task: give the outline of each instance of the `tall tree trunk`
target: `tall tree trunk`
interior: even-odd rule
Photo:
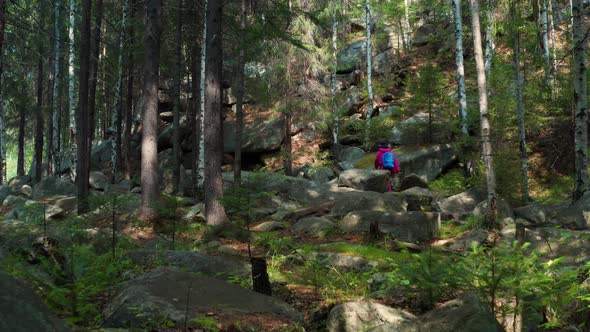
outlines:
[[[125,129],[123,147],[123,167],[125,175],[125,179],[130,180],[131,178],[132,167],[131,162],[131,139],[133,119],[134,97],[133,91],[134,89],[134,68],[133,47],[135,39],[133,24],[128,24],[128,39],[126,53],[127,51],[127,61],[126,65],[127,71],[126,112],[125,119]],[[136,5],[135,0],[131,0],[130,4],[130,17],[135,19],[136,9]]]
[[[479,15],[478,0],[470,0],[474,46],[474,50],[476,65],[479,102],[482,149],[485,171],[487,185],[488,203],[489,210],[487,216],[487,222],[488,226],[495,226],[496,210],[496,180],[493,166],[492,147],[490,139],[491,130],[489,120],[487,93],[487,85],[485,71],[484,58],[482,50],[481,32]]]
[[[206,108],[208,113],[205,119],[204,129],[205,133],[205,173],[204,185],[205,193],[205,206],[207,225],[216,226],[226,223],[227,219],[221,200],[223,196],[223,183],[221,175],[221,167],[223,155],[222,97],[222,70],[223,66],[222,31],[222,1],[208,1],[207,8],[207,50],[206,61],[207,65],[206,72]]]
[[[582,197],[589,188],[588,159],[588,126],[587,93],[587,84],[585,56],[585,46],[586,42],[585,38],[584,9],[582,0],[573,0],[572,6],[573,22],[573,41],[574,45],[573,58],[573,73],[575,112],[575,165],[574,188],[573,198],[575,202]]]
[[[127,22],[128,0],[123,0],[122,16],[119,37],[119,48],[117,68],[117,82],[115,86],[115,103],[113,121],[113,127],[115,131],[112,141],[112,153],[111,157],[112,169],[111,184],[116,183],[121,157],[121,138],[122,136],[121,129],[123,101],[122,95],[123,85],[123,57],[125,49],[125,35]]]
[[[528,190],[528,162],[526,138],[523,92],[523,82],[520,71],[520,15],[517,15],[516,8],[515,9],[516,4],[512,1],[510,8],[510,15],[513,26],[513,59],[514,73],[516,89],[517,109],[519,133],[519,145],[521,164],[521,189],[523,202],[528,202],[530,198]]]
[[[366,118],[365,139],[365,144],[368,145],[371,118],[374,110],[374,99],[372,81],[372,52],[371,29],[371,15],[370,0],[365,0],[365,13],[366,35],[366,49],[367,71],[367,87],[369,102],[368,106],[368,110]]]
[[[95,18],[94,30],[91,42],[90,49],[91,54],[90,61],[90,71],[89,94],[89,129],[92,141],[95,137],[96,109],[96,94],[97,86],[99,53],[100,49],[103,12],[103,0],[97,0],[95,7],[96,11]]]
[[[7,180],[6,176],[7,172],[6,167],[6,140],[5,123],[4,94],[2,93],[5,89],[0,89],[0,184],[4,184]],[[0,87],[1,85],[1,80],[3,72],[5,59],[4,54],[4,39],[6,23],[6,10],[7,0],[0,0]]]
[[[292,133],[291,129],[292,121],[292,112],[291,107],[294,105],[289,101],[288,106],[289,109],[285,111],[284,115],[285,119],[285,126],[284,149],[285,156],[284,163],[284,171],[286,176],[293,176],[292,155]],[[291,61],[289,56],[287,61]]]
[[[237,184],[241,181],[242,155],[243,110],[243,104],[245,88],[244,75],[244,70],[245,54],[244,50],[246,46],[245,41],[246,24],[247,14],[247,0],[242,0],[241,5],[240,41],[240,49],[238,57],[237,80],[236,114],[236,131],[235,142],[234,165],[234,178]]]
[[[158,119],[158,98],[159,76],[160,48],[160,39],[162,23],[162,0],[146,0],[144,47],[145,56],[144,61],[144,76],[142,118],[141,174],[142,194],[142,216],[145,220],[152,221],[155,219],[156,215],[155,205],[159,198],[159,183],[157,139]]]
[[[205,111],[206,95],[206,72],[208,64],[206,60],[207,56],[208,34],[208,27],[209,21],[208,17],[209,13],[208,9],[205,12],[204,22],[202,28],[203,35],[202,40],[201,54],[200,89],[200,112],[198,120],[200,128],[199,135],[200,136],[199,143],[199,153],[198,164],[197,181],[199,189],[203,189],[204,185],[205,171],[205,123],[206,115]],[[205,0],[204,3],[205,8],[208,8],[208,3],[210,1]]]
[[[332,138],[334,149],[339,142],[339,138],[340,116],[336,98],[338,87],[337,76],[336,76],[338,68],[338,59],[337,55],[338,49],[338,22],[336,18],[336,13],[334,13],[332,24],[332,47],[333,67],[331,75],[332,111],[333,122],[332,131]]]
[[[59,157],[61,144],[60,139],[60,119],[61,119],[59,99],[61,82],[61,71],[60,67],[61,55],[61,34],[60,30],[61,10],[62,1],[58,0],[54,0],[55,5],[54,30],[54,37],[55,35],[54,45],[53,76],[54,78],[52,86],[52,100],[51,125],[47,128],[51,133],[48,138],[47,146],[48,174],[56,174],[60,168]]]
[[[88,104],[89,84],[90,32],[90,25],[92,0],[82,0],[82,19],[80,29],[81,33],[80,44],[80,60],[79,83],[79,91],[77,125],[78,129],[77,142],[77,154],[78,172],[77,177],[78,197],[78,214],[86,213],[89,209],[88,199],[89,189],[90,157],[90,142]]]
[[[455,25],[455,30],[456,52],[455,57],[457,70],[456,71],[456,75],[458,90],[459,113],[461,130],[466,137],[468,134],[467,103],[465,81],[464,59],[463,54],[463,40],[461,8],[461,0],[452,0],[454,21]]]
[[[495,51],[495,11],[497,0],[486,0],[486,11],[487,23],[485,31],[485,58],[484,62],[486,78],[489,81],[491,77],[491,69],[494,55]]]
[[[192,130],[191,147],[192,161],[191,172],[193,195],[196,198],[201,187],[199,181],[200,155],[202,138],[201,133],[202,129],[201,120],[202,115],[201,110],[201,78],[202,66],[201,56],[203,52],[204,44],[204,39],[202,34],[196,33],[193,43],[192,70],[191,77],[191,83],[193,102],[191,109],[191,115],[190,120]],[[196,32],[202,32],[206,23],[205,16],[200,14],[207,12],[200,9],[203,5],[202,1],[195,2],[195,8],[193,24],[193,30]]]
[[[541,0],[540,15],[542,40],[543,50],[543,55],[545,66],[545,80],[548,87],[552,86],[551,61],[550,51],[549,38],[548,12],[547,0]]]
[[[19,119],[18,142],[18,148],[17,171],[17,176],[21,176],[25,175],[25,136],[26,114],[24,108],[21,107],[19,111]]]
[[[173,153],[174,157],[173,176],[173,192],[178,194],[180,181],[182,152],[180,138],[180,90],[182,71],[182,24],[183,0],[177,0],[177,16],[175,40],[176,47],[175,54],[176,64],[175,62],[174,93],[173,122]]]
[[[77,162],[76,157],[77,131],[76,110],[75,81],[75,75],[74,71],[75,65],[75,35],[74,31],[75,27],[76,9],[76,0],[70,0],[69,24],[68,31],[69,41],[70,43],[68,68],[69,80],[68,79],[69,87],[69,116],[70,150],[70,175],[72,182],[75,182],[77,177]],[[61,156],[54,156],[59,159]],[[79,83],[82,84],[81,80]]]
[[[411,1],[409,0],[404,0],[404,10],[403,29],[403,33],[402,31],[403,36],[404,44],[407,51],[410,48],[412,43],[412,39],[411,34],[412,34],[410,22],[409,10]]]
[[[43,59],[40,55],[38,62],[37,98],[36,119],[35,139],[34,154],[35,174],[34,183],[40,182],[42,177],[43,149],[43,141],[44,139],[43,134],[44,128],[43,105]]]

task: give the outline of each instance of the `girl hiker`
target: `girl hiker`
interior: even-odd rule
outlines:
[[[388,191],[392,192],[392,182],[391,178],[396,174],[400,174],[400,168],[398,160],[392,150],[389,144],[383,142],[379,144],[379,148],[375,158],[374,165],[375,169],[385,169],[390,171],[391,176],[388,181]]]

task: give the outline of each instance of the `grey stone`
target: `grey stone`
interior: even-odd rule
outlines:
[[[471,188],[466,191],[462,193],[444,199],[439,202],[435,203],[434,208],[445,215],[451,215],[455,218],[460,218],[463,216],[472,212],[480,202],[484,201],[486,198],[485,194],[479,190],[475,188]]]
[[[388,183],[390,176],[390,172],[386,170],[353,169],[342,172],[339,176],[338,181],[338,185],[364,191],[387,192],[388,190]]]
[[[586,192],[581,198],[572,205],[564,208],[559,211],[553,219],[558,223],[566,227],[576,229],[587,229],[590,225],[590,192]]]
[[[24,203],[26,200],[27,199],[17,196],[10,195],[3,201],[2,205],[5,206],[13,206],[15,205]]]
[[[488,237],[488,232],[482,229],[479,228],[472,230],[455,239],[450,243],[448,245],[449,248],[455,250],[470,250],[475,242],[479,247],[486,242]]]
[[[326,235],[326,233],[333,229],[334,229],[334,224],[330,221],[324,218],[318,217],[308,217],[300,220],[294,225],[292,229],[295,233],[308,235],[316,237],[322,237]]]
[[[8,185],[12,191],[18,191],[23,185],[28,184],[32,181],[31,176],[27,175],[23,175],[25,176],[17,176],[9,180]]]
[[[476,295],[472,294],[468,294],[457,299],[448,302],[434,309],[419,317],[421,331],[456,332],[499,332],[504,330],[493,315],[489,307],[480,301]]]
[[[337,55],[338,61],[338,65],[337,74],[344,74],[349,73],[355,70],[358,65],[360,65],[363,59],[366,55],[366,43],[364,40],[360,40],[348,45],[339,51]]]
[[[341,217],[353,211],[360,210],[399,212],[406,211],[407,205],[403,196],[393,192],[384,193],[370,192],[352,191],[350,192],[344,192],[336,193],[333,197],[335,204],[331,212],[336,217]]]
[[[379,263],[378,262],[369,260],[364,257],[347,254],[331,252],[310,252],[302,255],[306,261],[312,261],[316,264],[329,268],[335,268],[344,271],[367,271],[377,267]]]
[[[260,232],[268,232],[277,230],[286,229],[288,225],[288,224],[284,222],[274,221],[267,221],[253,227],[252,228],[253,231]]]
[[[413,173],[405,176],[404,177],[401,182],[400,186],[400,190],[404,191],[405,190],[415,187],[425,188],[429,188],[428,183],[429,182],[424,179]]]
[[[111,160],[112,154],[112,140],[110,139],[94,142],[92,146],[91,158],[93,163],[99,163]]]
[[[412,41],[413,46],[423,46],[433,41],[437,31],[440,28],[435,25],[427,23],[419,27],[414,34]]]
[[[457,160],[457,150],[455,145],[449,144],[443,144],[426,147],[417,147],[413,148],[407,147],[395,153],[400,165],[402,177],[413,173],[424,180],[428,182],[432,181],[438,177]]]
[[[379,231],[386,234],[390,234],[403,241],[408,242],[422,242],[429,241],[437,237],[440,229],[440,214],[431,212],[420,212],[416,211],[404,212],[357,211],[353,211],[344,217],[338,224],[339,228],[345,232],[368,232],[372,222],[377,223]]]
[[[546,222],[548,216],[545,207],[539,204],[532,204],[520,207],[514,209],[514,213],[516,217],[521,218],[530,222],[534,224],[542,224]]]
[[[366,153],[363,149],[355,147],[349,147],[341,150],[338,154],[338,160],[340,161],[344,161],[349,162],[353,164],[356,164],[360,159],[364,157]]]
[[[69,211],[69,212],[78,210],[77,209],[77,197],[73,196],[69,197],[66,197],[58,199],[55,203],[56,206],[64,210],[65,211]]]
[[[279,315],[293,321],[299,321],[303,318],[300,313],[287,304],[275,298],[257,293],[217,279],[169,268],[159,268],[121,285],[120,289],[105,311],[105,322],[103,326],[109,328],[125,328],[145,326],[156,315],[167,319],[175,323],[181,323],[196,316],[199,312],[211,310],[220,311],[225,313],[240,312],[245,314],[252,313],[262,313]]]
[[[157,266],[167,266],[177,268],[183,271],[201,274],[209,277],[225,279],[232,276],[247,278],[250,274],[250,266],[245,262],[232,257],[222,256],[214,256],[195,251],[148,250],[135,250],[128,253],[129,258],[136,264],[148,267]]]
[[[8,186],[0,186],[0,201],[2,201],[3,202],[8,196],[16,194],[9,188],[11,187]]]
[[[51,311],[38,295],[29,286],[0,271],[0,331],[21,332],[31,332],[35,331],[52,332],[65,332],[70,331],[66,324],[55,315]]]
[[[496,202],[497,208],[497,219],[502,220],[508,218],[512,218],[514,215],[512,210],[509,204],[504,198],[498,197]],[[488,201],[486,200],[479,203],[475,208],[473,212],[474,215],[480,217],[484,217],[487,212],[488,208]]]
[[[412,187],[412,188],[404,190],[401,194],[404,198],[407,204],[407,211],[418,211],[431,210],[432,206],[437,198],[436,194],[430,190],[425,188],[417,187]]]
[[[46,198],[51,196],[60,195],[72,196],[77,194],[77,189],[76,185],[68,181],[63,180],[58,178],[54,176],[50,176],[44,178],[38,183],[34,187],[33,194],[33,198],[36,199]]]
[[[200,203],[191,207],[184,211],[183,215],[183,219],[191,221],[200,220],[205,220],[204,209],[205,209],[204,204],[205,203]]]
[[[309,169],[304,172],[304,178],[306,178],[317,183],[325,183],[330,181],[336,177],[335,173],[331,168],[327,167],[315,167]]]
[[[283,141],[285,134],[285,127],[283,119],[271,120],[264,118],[259,118],[244,126],[242,138],[242,153],[255,153],[275,151],[279,149]],[[233,153],[235,149],[235,121],[224,121],[223,125],[224,143],[224,153]]]
[[[348,161],[341,161],[343,162],[338,162],[337,166],[340,171],[344,171],[352,169],[354,169],[354,164]]]
[[[19,195],[21,195],[28,198],[32,197],[33,191],[32,187],[28,185],[24,184],[18,191]]]
[[[366,331],[377,326],[387,324],[403,325],[404,324],[411,324],[415,321],[416,317],[411,314],[401,310],[385,306],[381,304],[369,302],[348,302],[336,306],[329,312],[327,323],[327,331],[332,332],[351,332]],[[389,330],[393,332],[398,330]]]
[[[89,175],[89,183],[91,188],[103,191],[107,189],[109,182],[108,178],[101,172],[97,171],[91,171]]]

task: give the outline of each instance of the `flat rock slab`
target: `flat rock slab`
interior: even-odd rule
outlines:
[[[340,229],[345,232],[368,232],[372,222],[377,223],[379,231],[386,234],[390,234],[403,241],[410,242],[422,242],[429,241],[438,236],[440,225],[440,213],[414,211],[406,212],[391,212],[369,211],[353,211],[344,217],[339,223]]]
[[[369,329],[383,324],[402,325],[405,323],[410,323],[415,320],[415,316],[404,311],[376,303],[368,302],[348,302],[336,306],[330,311],[327,323],[327,332],[350,332],[365,331]]]
[[[372,192],[352,191],[350,192],[345,192],[335,193],[334,197],[335,204],[331,211],[334,216],[341,217],[353,211],[361,210],[365,210],[387,212],[402,212],[407,210],[407,204],[403,196],[398,193],[393,192],[383,193]]]
[[[104,328],[140,328],[150,324],[154,317],[161,317],[176,323],[183,323],[186,319],[190,320],[203,312],[213,311],[247,313],[253,314],[258,313],[274,314],[295,321],[301,321],[302,315],[286,303],[275,298],[257,293],[241,287],[217,279],[169,268],[160,268],[120,285],[120,289],[105,311],[105,319]]]
[[[341,173],[338,179],[338,185],[364,191],[387,192],[388,190],[388,181],[390,174],[390,172],[386,170],[353,169],[352,169]]]
[[[485,194],[475,188],[471,188],[464,192],[447,198],[442,200],[434,205],[434,208],[439,211],[445,215],[450,215],[456,218],[460,218],[463,216],[472,212],[480,202],[484,201],[486,198]]]
[[[328,232],[335,228],[335,225],[331,221],[324,218],[318,217],[307,217],[300,220],[293,226],[292,230],[296,233],[303,235],[307,235],[317,237],[323,237]]]
[[[51,332],[65,332],[70,330],[63,321],[56,317],[43,302],[39,296],[28,286],[22,282],[6,274],[0,272],[0,331],[19,332],[32,332],[36,331]]]
[[[129,258],[136,264],[144,266],[163,265],[177,268],[184,271],[196,273],[211,277],[225,279],[231,276],[237,276],[243,278],[250,278],[250,267],[248,263],[231,257],[223,256],[215,256],[195,251],[147,250],[135,250],[128,253]]]

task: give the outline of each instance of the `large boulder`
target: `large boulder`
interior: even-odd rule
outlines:
[[[68,181],[63,180],[58,178],[54,176],[50,176],[44,178],[38,183],[34,186],[33,191],[33,198],[36,199],[46,198],[52,196],[60,195],[71,196],[77,194],[77,189],[76,185]]]
[[[257,153],[275,151],[279,149],[285,136],[285,124],[283,119],[269,120],[265,118],[256,119],[252,122],[247,124],[243,127],[242,142],[242,153]],[[233,153],[235,150],[235,121],[224,121],[223,126],[223,131],[224,153]]]
[[[0,271],[0,331],[21,332],[31,332],[35,331],[54,332],[65,332],[70,331],[66,324],[50,311],[39,296],[29,286]]]
[[[30,183],[32,179],[30,175],[25,175],[23,176],[17,176],[13,178],[8,182],[8,186],[9,186],[11,190],[16,192],[21,189],[22,186]]]
[[[419,27],[414,34],[412,41],[413,46],[423,46],[433,41],[438,29],[440,28],[435,25],[427,23]]]
[[[365,192],[351,191],[353,192],[340,193],[335,196],[335,204],[331,211],[334,216],[341,217],[352,211],[359,210],[379,211],[384,212],[399,212],[406,211],[406,207],[407,205],[403,197],[395,193],[385,193],[383,194],[375,192]]]
[[[109,185],[109,180],[104,173],[97,171],[91,171],[89,175],[89,183],[91,188],[102,191],[105,191]]]
[[[517,218],[521,218],[533,224],[542,224],[546,222],[549,218],[547,209],[542,205],[535,203],[520,207],[514,209],[514,213]]]
[[[497,210],[496,212],[496,216],[498,220],[503,220],[507,218],[512,218],[514,215],[509,203],[504,198],[498,197],[496,201],[496,206]],[[484,200],[477,205],[473,211],[473,215],[480,217],[484,217],[488,210],[488,200]]]
[[[401,190],[403,191],[407,189],[414,188],[412,187],[428,188],[428,182],[426,181],[421,177],[413,173],[407,175],[401,180],[400,189]]]
[[[406,148],[395,151],[401,167],[402,177],[413,173],[427,182],[430,182],[437,178],[457,160],[457,150],[455,145],[451,144],[443,144],[428,147]]]
[[[455,218],[460,218],[463,216],[472,212],[480,202],[484,201],[486,198],[485,194],[479,190],[475,188],[471,188],[466,191],[462,193],[452,196],[435,203],[434,208],[445,215],[449,215]]]
[[[404,198],[407,205],[407,211],[430,211],[433,205],[437,198],[437,195],[429,189],[418,187],[412,187],[401,192],[401,194]]]
[[[169,268],[161,267],[123,284],[105,311],[105,322],[103,326],[107,328],[127,328],[142,327],[149,328],[150,321],[156,315],[175,323],[180,324],[195,317],[204,312],[217,311],[223,313],[261,314],[282,316],[292,321],[298,321],[302,320],[302,315],[286,303],[272,297],[260,294],[218,279]]]
[[[456,332],[497,332],[504,331],[503,327],[499,324],[488,306],[480,301],[476,295],[472,294],[468,294],[448,302],[438,307],[419,317],[421,331]]]
[[[566,227],[576,229],[587,229],[590,225],[590,192],[586,192],[583,196],[571,206],[563,209],[553,218],[556,222]]]
[[[380,232],[392,235],[398,239],[408,242],[424,242],[432,240],[438,236],[441,222],[439,213],[414,211],[406,212],[390,212],[368,211],[353,211],[345,216],[338,224],[339,228],[345,232],[368,232],[372,223],[376,223]]]
[[[429,114],[424,112],[419,112],[402,121],[391,129],[390,135],[388,139],[391,143],[400,145],[409,144],[424,144],[443,141],[448,141],[450,132],[444,120],[437,117],[431,118]]]
[[[348,302],[336,306],[329,312],[327,323],[327,332],[351,332],[364,331],[385,324],[392,324],[396,326],[406,324],[411,324],[415,320],[415,316],[411,314],[401,310],[385,306],[377,303],[367,302]],[[399,331],[396,329],[392,329],[388,331]]]
[[[249,278],[250,274],[250,266],[245,262],[231,257],[223,256],[214,256],[199,252],[194,251],[148,250],[133,250],[128,253],[129,258],[136,264],[148,267],[159,265],[177,268],[183,271],[195,273],[215,278],[227,279],[231,277]]]
[[[112,142],[112,139],[102,140],[92,144],[91,161],[96,164],[111,160],[112,156]]]
[[[338,65],[337,72],[339,74],[344,74],[352,72],[361,64],[363,60],[366,56],[366,40],[359,40],[348,45],[340,50],[337,55],[337,61]]]
[[[388,183],[390,176],[390,172],[386,170],[353,169],[352,170],[348,170],[341,173],[338,179],[338,185],[364,191],[387,192],[388,190]]]
[[[349,162],[353,164],[355,164],[361,159],[365,156],[366,152],[360,148],[356,147],[349,147],[342,149],[338,154],[337,159],[342,162]]]
[[[13,195],[15,194],[12,189],[11,190],[9,186],[0,186],[0,201],[2,201],[3,202],[8,196]]]
[[[367,271],[376,268],[380,264],[376,261],[371,261],[364,257],[351,255],[347,253],[340,253],[324,251],[322,252],[303,252],[299,250],[294,260],[302,263],[306,261],[312,261],[314,265],[322,266],[328,268],[336,268],[341,271]]]
[[[300,220],[294,225],[292,229],[295,233],[303,235],[307,235],[315,237],[322,237],[326,235],[330,231],[334,229],[334,225],[331,221],[321,217],[308,217]]]

